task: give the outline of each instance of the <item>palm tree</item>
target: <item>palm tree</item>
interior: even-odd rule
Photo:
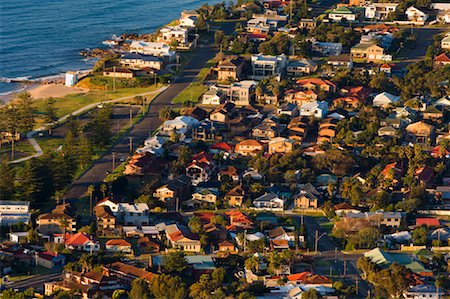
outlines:
[[[106,193],[108,189],[108,187],[106,183],[104,185],[103,183],[100,187],[100,191],[102,192],[103,195],[103,198],[106,198]]]
[[[93,194],[95,190],[95,189],[94,185],[90,184],[92,185],[89,185],[87,189],[87,193],[89,194],[90,198],[90,208],[89,212],[92,217],[92,208]]]
[[[59,225],[61,228],[63,232],[63,243],[65,243],[65,241],[66,229],[70,227],[70,223],[71,224],[69,219],[67,218],[60,218],[59,221]]]

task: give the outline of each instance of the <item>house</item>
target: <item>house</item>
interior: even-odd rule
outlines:
[[[218,198],[218,192],[215,192],[205,188],[206,189],[202,189],[192,194],[192,199],[197,201],[204,202],[208,203],[215,204]]]
[[[264,55],[260,54],[256,54],[251,57],[252,74],[251,78],[255,80],[260,80],[271,77],[276,77],[280,79],[284,75],[287,62],[287,58],[284,54],[277,56]]]
[[[445,52],[439,55],[434,58],[434,64],[437,65],[446,65],[450,64],[450,55]]]
[[[314,19],[309,19],[303,18],[299,20],[298,26],[299,28],[304,29],[311,30],[316,28],[317,26],[317,21]]]
[[[240,155],[243,156],[254,156],[259,153],[259,152],[264,151],[264,146],[260,143],[257,141],[253,139],[248,139],[236,144],[235,148],[235,152]]]
[[[331,67],[337,68],[352,69],[353,67],[353,63],[352,56],[349,54],[339,54],[341,55],[331,56],[327,59],[327,64],[333,66]]]
[[[13,232],[9,233],[9,240],[14,243],[22,243],[27,242],[29,234],[29,232]],[[1,270],[0,273],[1,275]]]
[[[229,218],[229,222],[230,224],[225,228],[228,230],[236,230],[237,228],[244,229],[248,229],[253,228],[253,223],[247,215],[239,211],[236,210],[232,210],[225,213]]]
[[[10,226],[15,224],[22,223],[28,224],[30,220],[31,213],[30,212],[30,201],[0,201],[0,226]]]
[[[424,23],[428,19],[430,15],[429,16],[428,10],[421,8],[417,8],[413,6],[411,6],[406,9],[405,13],[407,17],[407,19],[411,21]]]
[[[224,252],[229,252],[233,253],[237,251],[235,245],[231,242],[227,240],[225,240],[218,244],[219,248],[219,251]]]
[[[450,24],[450,9],[447,10],[439,11],[436,17],[436,19],[439,23],[446,24]]]
[[[283,210],[284,208],[285,200],[274,193],[267,193],[253,200],[253,204],[257,209],[274,210]]]
[[[312,184],[308,183],[304,185],[303,185],[299,191],[295,196],[294,194],[294,205],[296,209],[318,209],[320,202],[322,198],[322,195]]]
[[[303,104],[300,108],[300,116],[305,116],[309,117],[312,116],[316,118],[322,118],[327,115],[328,111],[328,102],[324,101],[313,101],[315,102],[311,102]]]
[[[364,43],[359,43],[351,48],[351,53],[353,60],[357,59],[362,60],[366,60],[364,61],[368,62],[392,61],[392,56],[384,53],[384,49],[376,44]]]
[[[187,134],[191,132],[192,128],[198,125],[199,125],[200,122],[196,119],[192,117],[188,116],[181,115],[172,120],[165,121],[161,126],[159,131],[158,134],[164,136],[171,136],[174,132],[179,135],[181,139],[185,139],[184,138]]]
[[[434,141],[435,137],[435,128],[433,125],[426,123],[422,121],[420,121],[408,125],[405,129],[406,133],[406,137],[407,141],[412,142],[413,144],[417,143],[429,145]]]
[[[224,124],[228,123],[231,118],[233,113],[234,113],[235,104],[230,102],[225,102],[218,107],[210,113],[209,118],[211,121],[219,123]]]
[[[214,144],[213,143],[210,147],[210,150],[209,150],[211,154],[222,154],[225,156],[229,156],[232,152],[233,154],[234,149],[233,145],[230,144],[226,142],[219,142]]]
[[[443,289],[438,289],[434,284],[430,284],[425,283],[416,285],[412,286],[408,286],[410,287],[404,291],[403,296],[406,299],[423,299],[421,298],[437,299],[444,298],[445,293]]]
[[[292,103],[282,103],[277,109],[277,116],[279,117],[284,114],[289,116],[294,117],[298,115],[298,106]]]
[[[44,252],[37,253],[37,265],[42,266],[49,269],[60,268],[62,268],[65,264],[65,257],[64,255],[48,251]]]
[[[268,150],[269,154],[283,154],[288,153],[293,151],[294,147],[294,140],[292,140],[282,137],[275,137],[277,138],[272,138],[269,142],[268,146]]]
[[[187,198],[191,184],[190,178],[184,175],[180,175],[171,180],[166,184],[161,186],[157,188],[153,194],[153,197],[172,206],[176,204],[176,201],[181,202],[182,200]]]
[[[130,285],[133,280],[140,278],[147,279],[145,280],[150,281],[155,275],[155,274],[133,266],[120,262],[115,262],[104,266],[102,272],[106,275],[110,277],[116,277],[119,281],[125,285]]]
[[[135,73],[131,70],[127,68],[114,67],[112,68],[108,68],[103,71],[103,76],[108,77],[120,78],[125,79],[135,78]]]
[[[118,218],[117,216],[118,221],[126,225],[132,225],[137,226],[148,225],[149,221],[149,206],[145,203],[132,203],[134,204],[126,203],[119,203],[118,210]]]
[[[387,92],[382,92],[374,97],[373,102],[373,106],[385,108],[391,104],[395,104],[396,103],[400,100],[400,96],[396,96],[391,94]]]
[[[99,235],[102,235],[102,232],[111,232],[115,230],[116,228],[116,218],[113,214],[108,206],[104,205],[98,205],[94,208],[94,212],[96,216],[97,230],[99,231]]]
[[[343,48],[341,43],[338,43],[324,42],[317,41],[312,43],[312,50],[322,55],[323,56],[336,56],[341,54]]]
[[[341,6],[331,11],[328,15],[328,19],[332,20],[333,21],[344,21],[342,20],[351,21],[356,21],[358,16],[351,8],[343,6]]]
[[[193,156],[192,161],[186,168],[186,175],[190,178],[192,183],[194,186],[201,182],[205,182],[209,180],[212,176],[212,172],[215,170],[215,166],[212,160],[212,154],[201,152]]]
[[[215,105],[217,106],[223,103],[226,97],[226,94],[220,90],[220,89],[213,85],[214,86],[211,86],[207,92],[202,95],[202,104],[205,105]]]
[[[180,27],[195,28],[198,20],[198,13],[197,16],[191,16],[183,17],[179,19],[179,25]]]
[[[304,59],[296,60],[289,60],[289,61],[286,68],[287,76],[293,77],[297,77],[316,72],[318,67],[318,65],[313,61],[308,59],[302,58]]]
[[[365,18],[368,19],[385,20],[391,13],[395,12],[396,9],[399,4],[397,3],[371,3],[365,6]]]
[[[159,42],[170,46],[187,45],[188,43],[188,29],[182,27],[172,26],[165,26],[167,27],[160,28],[158,37],[157,38],[157,42]]]
[[[258,125],[252,129],[252,137],[258,140],[269,140],[274,138],[278,136],[279,134],[279,120],[274,117],[267,117]]]
[[[170,225],[166,226],[165,231],[168,239],[173,248],[188,252],[192,252],[199,253],[201,250],[201,245],[198,237],[190,232],[186,227],[175,224]]]
[[[239,82],[235,82],[226,89],[226,93],[230,102],[235,104],[237,106],[246,106],[251,103],[254,96],[256,85],[257,87],[257,82],[252,80],[244,80]]]
[[[226,167],[219,170],[218,179],[220,181],[222,181],[223,177],[227,176],[233,180],[234,182],[238,182],[240,180],[240,176],[238,171],[236,168],[236,167],[230,165]]]
[[[160,251],[160,245],[157,243],[144,236],[145,237],[140,237],[137,242],[138,247],[139,251],[141,254],[152,253],[156,253]]]
[[[315,90],[307,89],[305,90],[291,90],[285,91],[284,96],[284,100],[289,103],[297,105],[299,107],[304,104],[308,102],[316,101],[318,98],[318,94]]]
[[[347,202],[344,202],[334,205],[334,208],[336,215],[340,217],[350,213],[357,213],[361,212],[359,210],[354,208],[349,204]]]
[[[347,109],[357,109],[360,104],[360,102],[358,98],[356,97],[351,96],[347,97],[343,97],[337,98],[333,100],[333,106],[336,107]]]
[[[73,235],[67,235],[65,236],[65,240],[63,240],[66,248],[73,250],[86,251],[86,252],[99,251],[100,249],[100,244],[99,242],[92,239],[92,237],[87,234],[82,232],[79,232]]]
[[[105,247],[107,251],[116,252],[121,252],[131,254],[132,252],[132,246],[130,243],[123,239],[110,239],[105,243]]]
[[[38,218],[36,222],[38,231],[43,234],[46,235],[59,234],[65,232],[71,232],[75,230],[76,223],[73,218],[65,214],[61,213],[62,214],[56,213],[46,213],[38,216]]]
[[[383,137],[381,136],[394,137],[398,137],[399,133],[399,131],[395,128],[391,126],[382,126],[384,127],[380,127],[377,132],[378,136]]]
[[[243,204],[244,199],[245,195],[245,190],[241,187],[243,186],[239,185],[233,188],[230,191],[229,190],[225,196],[225,200],[227,201],[230,206],[235,207],[241,207]]]
[[[293,282],[300,284],[318,286],[326,287],[331,288],[333,283],[333,281],[329,278],[328,277],[316,274],[313,274],[307,271],[304,271],[306,272],[302,272],[293,274],[287,276],[288,281]]]
[[[155,42],[149,42],[143,41],[135,40],[130,43],[130,53],[137,53],[145,55],[152,55],[160,57],[165,61],[169,62],[175,60],[176,53],[170,49],[170,46],[163,43]]]
[[[300,79],[295,82],[302,88],[308,90],[314,90],[312,91],[319,89],[328,92],[336,92],[336,84],[335,84],[328,80],[319,78],[309,78],[305,79]]]
[[[160,57],[149,55],[144,55],[136,53],[130,53],[125,55],[124,55],[119,59],[119,63],[123,66],[127,68],[138,69],[146,68],[148,67],[157,70],[163,69],[162,68],[163,63]]]
[[[240,57],[230,57],[224,59],[219,62],[217,67],[216,68],[217,73],[218,77],[217,80],[220,81],[225,82],[232,81],[230,82],[239,81],[242,77],[243,68],[244,64],[244,60]]]

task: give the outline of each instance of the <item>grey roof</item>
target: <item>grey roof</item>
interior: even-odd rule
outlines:
[[[136,53],[130,53],[121,57],[121,59],[139,59],[145,61],[156,61],[161,62],[161,59],[158,57],[150,55],[144,55]]]
[[[266,201],[268,202],[274,199],[279,198],[277,194],[273,193],[269,193],[265,194],[255,199],[255,201]]]

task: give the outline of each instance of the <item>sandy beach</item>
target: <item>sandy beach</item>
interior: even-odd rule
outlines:
[[[28,91],[34,99],[40,99],[52,97],[62,97],[71,94],[85,93],[89,90],[81,88],[75,87],[68,87],[62,84],[43,84],[30,89]]]
[[[16,95],[22,92],[29,92],[34,99],[43,99],[51,97],[62,97],[70,94],[74,94],[85,93],[89,91],[88,89],[76,87],[68,87],[60,83],[54,83],[44,84],[32,83],[23,88],[16,93],[11,93],[6,95],[0,96],[0,107],[2,104],[6,104],[15,98]]]

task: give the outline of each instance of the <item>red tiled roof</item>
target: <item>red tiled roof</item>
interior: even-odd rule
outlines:
[[[87,234],[80,232],[79,232],[74,235],[68,237],[70,238],[68,238],[66,237],[65,245],[77,246],[81,246],[89,242],[90,240],[90,239]]]
[[[312,84],[321,86],[323,85],[334,86],[332,87],[336,86],[335,84],[328,80],[326,80],[318,78],[309,78],[305,79],[301,79],[297,80],[297,84],[303,85],[308,84]]]
[[[194,217],[196,217],[200,218],[201,222],[204,223],[208,223],[210,222],[212,217],[214,216],[214,212],[194,212]]]
[[[131,244],[125,240],[123,239],[109,239],[105,244],[105,245],[110,246],[127,246],[131,247]]]
[[[337,210],[350,210],[354,208],[346,202],[341,202],[343,203],[339,203],[334,206],[334,209]]]
[[[446,54],[445,52],[441,54],[436,57],[435,57],[434,61],[437,62],[449,62],[450,64],[450,58],[447,54],[447,52]]]
[[[215,144],[214,144],[210,146],[210,150],[211,149],[221,150],[231,152],[233,151],[233,146],[225,142],[220,142]]]
[[[436,227],[440,226],[440,223],[438,219],[434,218],[416,218],[416,226],[421,226],[423,225],[431,227]]]
[[[289,281],[304,281],[308,275],[311,275],[311,273],[307,271],[303,272],[289,275],[287,277]]]

